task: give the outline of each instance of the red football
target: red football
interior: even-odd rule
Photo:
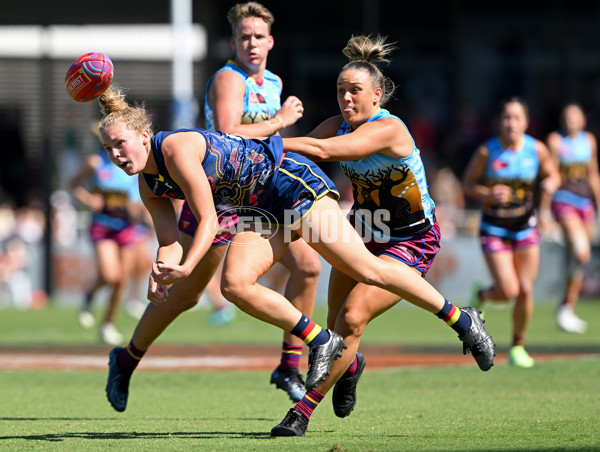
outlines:
[[[113,65],[109,57],[102,53],[97,52],[93,52],[82,55],[73,62],[66,73],[65,82],[66,90],[70,97],[79,102],[88,102],[94,100],[106,91],[112,82],[114,71]]]

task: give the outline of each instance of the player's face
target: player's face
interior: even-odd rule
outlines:
[[[236,56],[235,58],[239,65],[255,68],[266,62],[268,52],[273,48],[274,40],[269,31],[269,26],[264,20],[254,17],[247,17],[238,21],[235,34],[231,39],[231,44]]]
[[[570,134],[576,133],[584,129],[586,125],[586,120],[584,115],[582,111],[577,105],[571,105],[566,107],[563,113],[563,118],[565,126],[565,133]]]
[[[517,144],[523,136],[528,126],[528,119],[525,111],[523,105],[517,102],[510,102],[505,105],[500,117],[500,135],[505,141],[511,144]]]
[[[349,69],[340,73],[337,82],[337,98],[339,107],[343,117],[352,128],[356,128],[369,120],[373,115],[379,106],[379,101],[381,97],[381,88],[374,89],[372,81],[368,72],[361,70]]]
[[[137,174],[145,169],[148,159],[148,155],[145,144],[147,141],[147,131],[140,133],[128,127],[122,122],[118,122],[105,128],[101,135],[104,150],[106,150],[111,161],[129,175]]]

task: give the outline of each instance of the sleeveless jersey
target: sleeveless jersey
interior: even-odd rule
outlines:
[[[129,199],[134,199],[138,190],[137,179],[129,176],[111,162],[106,152],[100,152],[101,164],[95,169],[92,180],[93,186],[92,191],[100,194],[104,197],[105,203],[102,212],[96,213],[92,216],[92,221],[100,223],[113,229],[121,229],[129,224],[129,220],[128,203]]]
[[[559,147],[559,167],[562,181],[561,186],[555,193],[553,200],[559,202],[576,203],[577,197],[593,200],[593,194],[588,180],[589,174],[588,168],[592,153],[592,149],[591,144],[586,133],[582,131],[575,137],[570,137],[561,132],[561,141]]]
[[[266,187],[275,183],[277,169],[283,157],[283,145],[280,137],[272,137],[264,141],[243,138],[219,132],[212,132],[201,129],[181,129],[170,132],[160,132],[151,138],[151,148],[159,170],[159,176],[143,173],[146,181],[155,195],[175,198],[186,199],[182,189],[173,181],[166,167],[161,148],[165,138],[174,133],[183,132],[196,132],[202,135],[206,142],[206,151],[202,165],[211,187],[216,208],[256,206],[270,194]]]
[[[255,81],[253,77],[248,76],[233,60],[229,60],[226,65],[211,76],[207,84],[204,107],[205,113],[206,129],[210,130],[214,130],[214,120],[213,111],[208,101],[208,94],[210,85],[215,75],[220,72],[226,70],[238,73],[243,79],[245,86],[245,92],[243,102],[243,107],[242,124],[248,124],[260,122],[270,119],[274,116],[281,107],[280,98],[282,88],[279,79],[270,70],[265,70],[263,76],[263,81],[260,85]]]
[[[395,241],[405,240],[427,231],[435,222],[434,203],[429,194],[424,168],[420,153],[413,140],[413,148],[410,155],[404,158],[394,158],[377,153],[356,161],[341,161],[339,166],[352,183],[354,203],[352,210],[355,216],[355,226],[357,218],[378,237],[385,237]],[[380,108],[369,122],[385,118],[395,118],[406,128],[401,119]],[[337,136],[351,133],[349,124],[345,121],[339,127]],[[388,219],[383,220],[378,227],[377,211],[389,212]],[[361,211],[371,213],[372,218],[365,218]],[[387,227],[382,229],[382,223]]]
[[[511,150],[504,147],[498,137],[491,138],[486,143],[489,152],[484,179],[484,184],[489,187],[498,184],[508,185],[511,189],[510,201],[496,205],[485,201],[483,208],[483,216],[481,226],[482,231],[490,233],[494,226],[513,231],[517,231],[534,227],[537,223],[534,213],[534,184],[538,174],[539,162],[535,139],[528,135],[524,135],[523,143],[519,149]]]

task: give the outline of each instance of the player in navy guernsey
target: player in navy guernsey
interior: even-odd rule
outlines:
[[[140,176],[140,195],[152,218],[159,247],[150,278],[148,298],[151,302],[144,316],[153,311],[171,316],[169,298],[179,285],[203,276],[199,264],[211,246],[219,227],[215,205],[225,201],[233,207],[259,209],[275,219],[266,231],[262,225],[240,231],[233,236],[225,256],[221,288],[225,297],[244,312],[301,338],[309,348],[309,369],[306,382],[307,390],[315,387],[328,373],[332,363],[346,346],[338,333],[320,327],[299,311],[282,295],[259,284],[258,280],[282,255],[295,237],[301,237],[332,265],[360,282],[385,288],[403,297],[407,289],[407,274],[398,270],[396,265],[377,258],[367,250],[361,238],[343,215],[337,202],[338,194],[334,185],[318,166],[299,154],[283,153],[282,139],[278,135],[262,141],[198,129],[159,133],[154,138],[147,114],[142,107],[129,105],[122,94],[112,87],[99,98],[103,118],[99,124],[102,143],[112,162],[129,175],[149,174],[153,181]],[[135,348],[114,348],[109,355],[109,372],[106,390],[108,400],[115,409],[122,412],[126,407],[132,364],[139,357]],[[183,193],[198,223],[190,248],[184,256],[171,194]],[[410,290],[419,294],[414,301],[438,310],[445,300],[422,277],[410,282]],[[479,344],[464,342],[471,351]]]
[[[556,314],[557,325],[564,331],[575,333],[584,333],[587,327],[586,323],[575,314],[575,310],[583,284],[585,268],[591,257],[591,245],[596,213],[600,211],[600,178],[598,168],[597,141],[594,135],[586,130],[586,116],[578,104],[570,104],[565,106],[561,114],[561,129],[548,134],[547,143],[551,154],[559,166],[561,178],[561,186],[554,194],[551,207],[554,217],[562,229],[565,238],[567,267],[564,296],[560,301]]]
[[[463,181],[466,195],[482,202],[482,216],[480,224],[480,240],[484,256],[494,283],[485,289],[477,283],[473,289],[472,304],[481,309],[484,302],[505,302],[515,299],[513,311],[513,335],[509,358],[511,364],[520,367],[530,367],[534,365],[534,361],[524,348],[527,330],[532,316],[534,307],[533,288],[539,265],[539,229],[534,203],[534,190],[539,178],[542,191],[550,195],[558,186],[560,179],[557,169],[544,143],[526,134],[528,123],[528,109],[524,102],[516,97],[501,103],[499,122],[499,135],[488,140],[480,146],[474,154],[465,172]],[[546,195],[543,200],[550,200]]]

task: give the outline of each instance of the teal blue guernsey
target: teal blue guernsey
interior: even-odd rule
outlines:
[[[566,203],[577,206],[581,206],[593,199],[593,193],[589,183],[589,166],[592,155],[592,146],[586,132],[582,131],[576,137],[571,137],[561,132],[561,141],[559,147],[559,164],[562,183],[560,188],[554,194],[554,201]]]
[[[511,195],[509,201],[502,203],[485,202],[483,208],[483,215],[480,227],[483,232],[504,237],[508,231],[517,231],[526,230],[536,226],[537,221],[534,215],[534,184],[538,175],[539,163],[535,138],[525,134],[522,142],[517,149],[507,149],[498,137],[491,138],[486,143],[489,153],[484,178],[484,184],[489,187],[498,184],[507,185],[511,190]]]
[[[261,122],[271,119],[281,107],[280,97],[282,88],[279,78],[274,74],[268,70],[264,71],[262,82],[258,82],[252,77],[246,74],[233,60],[229,60],[226,65],[217,71],[209,80],[207,84],[204,109],[205,113],[206,129],[211,130],[215,130],[213,110],[209,104],[208,99],[208,95],[209,89],[215,75],[222,71],[231,71],[240,75],[244,82],[245,86],[245,92],[243,102],[243,112],[241,120],[241,124],[249,124]]]
[[[354,201],[352,212],[367,211],[374,215],[378,212],[389,212],[388,219],[383,222],[389,231],[389,240],[402,241],[427,231],[435,222],[434,203],[429,194],[423,163],[420,157],[420,152],[413,141],[413,148],[409,156],[402,158],[395,158],[376,153],[359,160],[340,162],[341,168],[352,184]],[[367,221],[363,215],[358,215],[366,227],[379,236],[387,234],[383,229],[377,227],[377,221]],[[401,120],[384,109],[380,109],[369,119],[369,123],[384,118],[393,118],[405,125]],[[345,120],[339,127],[337,136],[352,132],[349,125]]]

